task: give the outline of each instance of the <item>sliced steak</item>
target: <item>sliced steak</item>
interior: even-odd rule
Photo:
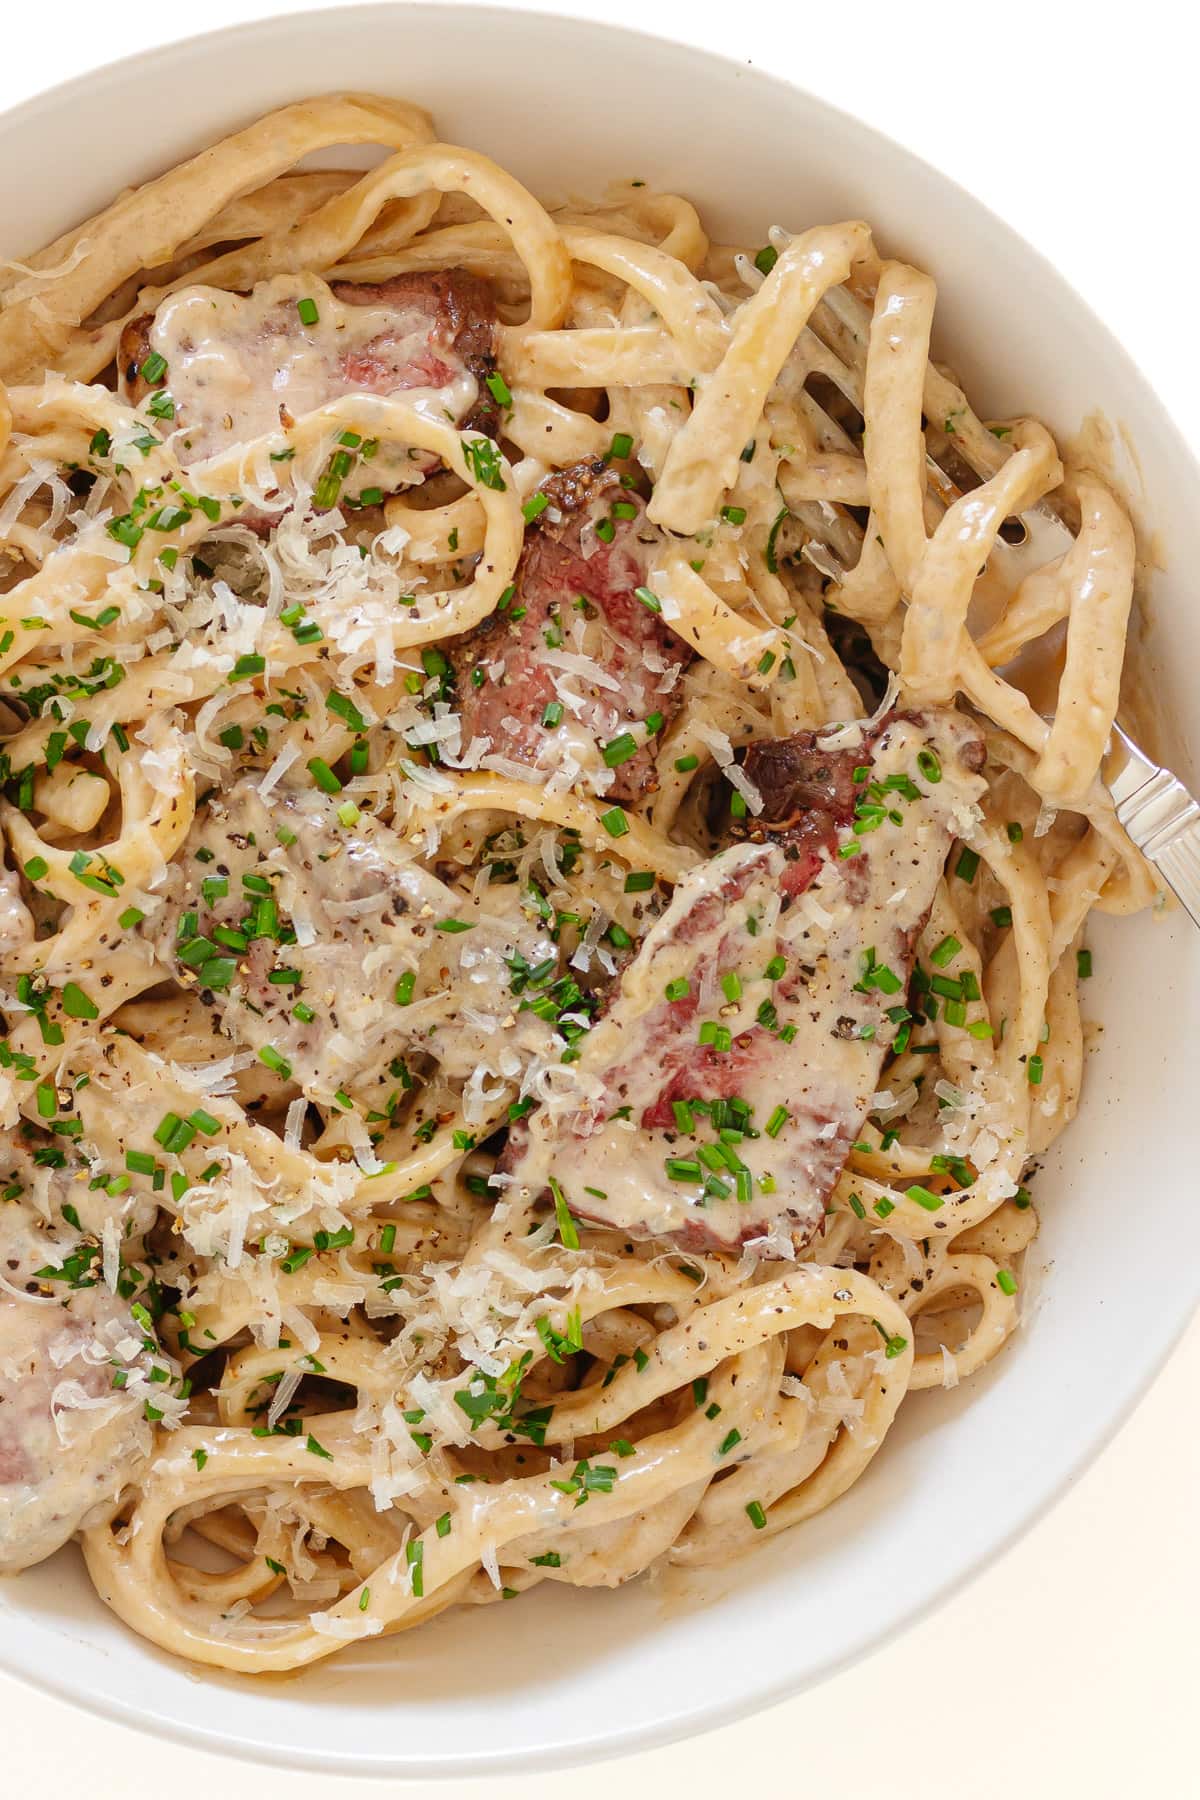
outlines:
[[[692,653],[637,593],[661,536],[646,520],[643,502],[602,459],[557,472],[538,489],[548,503],[528,530],[510,603],[458,644],[453,654],[465,744],[486,737],[492,754],[551,772],[559,769],[617,801],[635,801],[653,788],[653,755],[644,744],[621,760],[605,762],[604,748],[618,742],[609,759],[633,746],[622,739],[631,725],[650,723],[653,737],[667,728],[680,706],[679,677]]]
[[[332,284],[333,294],[345,304],[423,313],[429,324],[429,351],[413,361],[412,370],[425,371],[429,378],[423,385],[442,387],[449,384],[458,365],[464,366],[475,378],[478,390],[477,401],[460,423],[494,437],[499,423],[499,406],[486,382],[497,368],[496,349],[497,318],[494,295],[487,282],[461,269],[432,272],[408,272],[377,284],[340,282]],[[345,372],[370,391],[391,391],[378,383],[388,378],[388,337],[385,332],[381,345],[368,345],[345,363]],[[408,388],[419,384],[407,379],[397,385]]]
[[[163,301],[155,314],[132,319],[123,332],[117,357],[122,394],[136,405],[156,390],[174,407],[163,428],[181,430],[180,453],[186,467],[276,429],[344,394],[434,390],[439,412],[489,432],[496,428],[497,410],[485,380],[495,367],[496,312],[488,284],[460,270],[407,274],[379,284],[337,283],[332,289],[315,276],[287,275],[261,282],[246,296],[200,286],[182,288]],[[434,464],[427,453],[384,444],[374,456],[355,455],[341,490],[346,497],[377,487],[386,492],[416,480]]]
[[[888,1016],[903,1002],[915,945],[954,835],[969,830],[981,792],[982,744],[973,725],[954,711],[892,716],[840,747],[823,747],[817,733],[755,748],[745,764],[766,802],[748,843],[734,844],[682,880],[669,907],[623,972],[613,1003],[582,1044],[576,1109],[536,1115],[506,1161],[506,1172],[533,1192],[558,1182],[571,1210],[633,1236],[668,1238],[685,1247],[731,1249],[754,1240],[765,1255],[787,1255],[811,1239],[866,1113],[900,1019]]]

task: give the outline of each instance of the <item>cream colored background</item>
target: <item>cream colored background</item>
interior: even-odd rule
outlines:
[[[1195,1323],[1145,1401],[1092,1469],[1020,1544],[920,1626],[811,1693],[708,1737],[586,1771],[489,1781],[490,1800],[599,1800],[613,1795],[813,1795],[825,1800],[990,1800],[1018,1792],[1028,1800],[1104,1800],[1136,1791],[1174,1800],[1198,1792],[1194,1701],[1200,1603],[1199,1458],[1200,1321]],[[1189,9],[1153,0],[1135,6],[1054,2],[938,9],[868,1],[818,8],[792,0],[738,0],[719,6],[664,0],[575,0],[557,9],[638,25],[740,56],[790,77],[881,128],[957,178],[1054,259],[1134,355],[1200,449],[1200,349],[1183,335],[1195,313],[1200,257],[1192,222],[1197,103],[1194,52],[1181,36]],[[246,1800],[287,1793],[289,1800],[344,1800],[365,1784],[248,1768],[95,1722],[0,1675],[0,1795],[116,1800],[138,1789]],[[304,0],[209,0],[204,9],[116,8],[63,0],[52,10],[14,3],[5,8],[0,108],[131,49],[267,13],[305,10]],[[1155,1195],[1130,1194],[1139,1229],[1154,1232]],[[479,1793],[479,1783],[446,1784],[446,1800]],[[1163,1255],[1191,1254],[1188,1246],[1163,1242]],[[4,171],[3,179],[37,179],[33,171]],[[1179,1176],[1197,1188],[1194,1165]]]

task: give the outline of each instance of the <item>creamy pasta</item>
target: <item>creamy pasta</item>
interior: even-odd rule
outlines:
[[[1117,703],[1135,565],[1132,527],[1099,473],[1069,465],[1036,419],[981,420],[931,348],[936,290],[930,275],[879,254],[863,222],[772,229],[766,244],[714,244],[690,200],[626,179],[599,201],[547,207],[482,153],[440,142],[419,106],[343,94],[285,107],[133,191],[0,278],[0,777],[0,1125],[0,1571],[28,1567],[76,1536],[99,1594],[136,1632],[194,1661],[251,1672],[298,1668],[356,1641],[551,1582],[612,1587],[660,1564],[722,1562],[829,1505],[865,1471],[910,1389],[957,1384],[997,1353],[1019,1322],[1021,1264],[1038,1224],[1025,1172],[1076,1111],[1087,914],[1146,905],[1154,885],[1115,821],[1099,772]],[[362,143],[381,153],[369,171],[307,166],[310,155]]]

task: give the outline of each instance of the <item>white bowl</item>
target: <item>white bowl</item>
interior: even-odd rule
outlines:
[[[191,1670],[131,1635],[95,1598],[74,1549],[0,1589],[0,1661],[14,1673],[85,1707],[168,1736],[304,1769],[424,1776],[540,1767],[654,1744],[722,1722],[798,1690],[873,1647],[994,1556],[1058,1495],[1114,1431],[1165,1357],[1198,1296],[1198,1263],[1178,1250],[1192,1239],[1195,1044],[1200,1041],[1200,937],[1175,918],[1097,923],[1089,1007],[1105,1024],[1088,1068],[1083,1108],[1037,1184],[1045,1224],[1030,1261],[1046,1271],[1020,1333],[993,1366],[955,1392],[915,1394],[865,1477],[833,1508],[713,1579],[640,1583],[616,1593],[541,1590],[512,1604],[455,1613],[386,1644],[354,1648],[294,1678],[250,1680]],[[612,174],[637,175],[695,197],[715,231],[753,242],[768,226],[865,216],[885,243],[936,273],[941,294],[936,336],[986,417],[1029,407],[1062,433],[1099,405],[1135,443],[1163,556],[1141,668],[1170,716],[1200,724],[1200,644],[1189,572],[1200,566],[1200,480],[1186,447],[1155,394],[1079,298],[1018,236],[950,181],[861,124],[757,70],[620,29],[529,14],[400,5],[305,14],[222,32],[128,60],[43,96],[0,119],[0,165],[38,173],[7,188],[0,253],[20,256],[110,197],[272,106],[339,86],[405,94],[431,107],[443,136],[491,152],[543,197],[598,190]]]

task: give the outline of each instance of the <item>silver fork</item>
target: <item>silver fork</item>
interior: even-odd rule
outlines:
[[[1114,723],[1110,748],[1110,766],[1104,777],[1115,804],[1116,816],[1131,840],[1159,872],[1198,926],[1200,922],[1200,805],[1177,776],[1153,763],[1120,726]]]

